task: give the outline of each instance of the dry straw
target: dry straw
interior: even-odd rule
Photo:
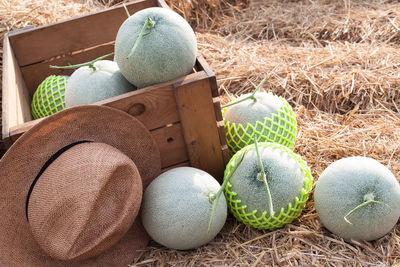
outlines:
[[[223,104],[239,94],[251,91],[268,73],[270,78],[262,90],[271,91],[287,99],[296,111],[299,127],[295,150],[309,165],[316,180],[321,172],[333,161],[347,156],[362,155],[372,157],[387,166],[400,179],[400,5],[398,1],[378,0],[351,0],[334,1],[282,0],[254,1],[226,0],[168,0],[169,5],[186,18],[196,30],[199,50],[215,72]],[[231,216],[219,236],[209,244],[198,249],[184,252],[167,249],[152,242],[132,266],[263,266],[267,265],[340,266],[377,266],[400,265],[400,227],[399,223],[387,236],[372,242],[345,242],[321,226],[311,197],[301,217],[283,228],[272,232],[255,230],[235,221]],[[0,5],[0,39],[6,31],[30,25],[40,25],[71,17],[116,4],[118,0],[61,1],[31,1],[1,0]]]

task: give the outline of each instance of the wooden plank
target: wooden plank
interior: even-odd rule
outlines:
[[[97,104],[109,106],[124,111],[140,120],[147,128],[151,130],[162,127],[168,124],[175,123],[180,120],[174,96],[174,89],[172,85],[167,85],[164,87],[155,86],[145,89],[141,89],[121,95],[102,101],[95,103]]]
[[[51,65],[60,66],[64,66],[70,64],[72,65],[87,62],[96,58],[113,52],[114,48],[113,42],[108,44],[103,45],[87,50],[83,51],[79,53],[70,54],[55,58],[52,60],[47,60],[39,63],[26,66],[21,68],[22,73],[27,87],[31,97],[32,97],[39,84],[47,77],[52,74],[57,75],[71,75],[75,69],[52,69],[48,67]],[[112,60],[113,58],[111,55],[107,60]]]
[[[170,9],[170,8],[167,3],[163,0],[158,0],[158,6],[164,8]]]
[[[180,117],[178,112],[175,95],[175,84],[181,84],[188,83],[206,78],[206,74],[203,72],[197,72],[186,76],[178,78],[174,80],[127,93],[94,103],[98,105],[104,105],[119,109],[134,116],[142,122],[148,129],[153,130],[164,126],[168,124],[172,124],[180,121]],[[28,130],[40,120],[34,120],[18,124],[8,127],[7,136],[12,137],[12,143],[23,133]]]
[[[176,164],[188,160],[188,155],[186,149],[185,141],[184,140],[182,131],[182,127],[180,123],[174,124],[170,127],[166,127],[152,131],[152,134],[156,141],[159,147],[161,155],[161,164],[162,168],[175,165]]]
[[[80,51],[82,52],[71,53],[35,64],[29,65],[21,68],[24,79],[29,92],[32,99],[32,97],[39,84],[47,77],[52,74],[57,75],[71,75],[74,70],[72,69],[50,69],[49,66],[52,65],[58,66],[62,66],[70,64],[72,65],[86,62],[92,60],[96,58],[113,52],[114,48],[114,43],[113,42],[95,47],[85,50]],[[112,60],[112,56],[106,59]]]
[[[223,119],[222,113],[221,111],[221,107],[219,99],[219,97],[213,99],[214,103],[214,108],[217,122],[218,121],[222,121]]]
[[[174,88],[171,84],[162,86],[160,85],[150,87],[130,92],[101,101],[93,103],[99,105],[103,105],[115,108],[123,111],[135,117],[145,125],[147,129],[152,130],[162,127],[168,124],[178,123],[180,119],[175,100]],[[10,131],[10,136],[18,135],[28,130],[40,120],[34,120],[12,127]]]
[[[219,96],[217,84],[215,75],[211,68],[206,61],[203,56],[201,56],[201,55],[197,57],[197,59],[202,68],[206,73],[210,79],[210,86],[212,93],[212,97],[217,97]]]
[[[161,164],[162,168],[166,168],[183,162],[188,161],[188,156],[182,131],[182,127],[180,123],[176,123],[171,126],[167,127],[159,128],[150,132],[158,144],[161,156]],[[12,134],[11,139],[13,144],[21,135],[32,127],[42,119],[38,119],[40,120],[31,121],[25,124],[23,128],[22,127],[17,130],[16,129],[12,130]]]
[[[24,31],[15,33],[10,32],[10,41],[15,53],[20,67],[24,66],[42,61],[57,56],[102,44],[114,41],[119,28],[127,18],[124,8],[120,5],[106,10],[75,18],[70,19]],[[157,0],[138,0],[126,4],[130,14],[132,14],[142,9],[151,7],[158,6]]]
[[[225,169],[219,135],[210,87],[209,79],[205,79],[177,85],[175,93],[177,103],[183,129],[184,137],[186,143],[191,166],[201,169],[209,173],[218,180],[222,181],[224,169]]]
[[[5,35],[4,40],[3,67],[2,96],[2,136],[6,146],[10,145],[9,139],[10,135],[9,131],[10,127],[18,125],[32,119],[30,108],[30,98],[27,90],[20,70],[17,64],[13,51],[9,42],[8,35]]]
[[[227,145],[226,145],[222,147],[222,151],[224,162],[225,167],[229,162],[231,158],[230,155],[229,149]]]

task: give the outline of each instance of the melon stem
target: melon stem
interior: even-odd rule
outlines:
[[[266,81],[267,81],[268,77],[267,75],[255,89],[252,93],[252,94],[242,99],[235,101],[232,102],[222,106],[222,108],[224,108],[235,105],[242,102],[247,101],[245,100],[251,99],[255,102],[257,102],[255,95],[257,92],[263,85]]]
[[[208,229],[207,233],[209,233],[212,225],[218,203],[221,195],[223,191],[224,191],[227,184],[237,169],[240,165],[243,160],[245,153],[243,153],[240,157],[238,162],[235,165],[233,169],[229,174],[224,180],[220,188],[217,193],[218,194],[209,194],[209,199],[212,204],[213,202],[213,205],[209,223]]]
[[[363,196],[365,197],[362,199],[365,201],[353,209],[344,216],[344,219],[348,224],[353,225],[347,217],[349,216],[356,211],[368,205],[375,204],[385,205],[390,209],[392,208],[386,203],[380,201],[376,201],[374,198],[374,195],[371,193],[369,193]]]
[[[130,15],[131,16],[124,2],[123,5],[123,6],[126,13],[129,19]]]
[[[148,17],[145,22],[139,34],[137,39],[136,39],[135,43],[130,52],[128,55],[128,58],[130,58],[134,53],[136,49],[143,37],[151,33],[152,30],[155,24],[155,22],[149,17]]]
[[[50,68],[59,69],[74,69],[82,67],[87,66],[91,68],[92,68],[95,72],[96,68],[94,65],[94,63],[96,63],[98,61],[108,57],[114,55],[114,52],[111,53],[100,57],[99,57],[91,61],[84,63],[74,65],[62,66],[55,66],[51,65],[49,66]]]
[[[270,189],[267,181],[264,167],[262,161],[260,153],[258,147],[258,143],[257,138],[259,137],[255,134],[254,142],[256,150],[258,161],[260,169],[260,173],[259,173],[257,178],[261,176],[261,180],[263,181],[267,195],[267,201],[268,199],[267,207],[270,216],[273,217],[274,215],[272,199]]]

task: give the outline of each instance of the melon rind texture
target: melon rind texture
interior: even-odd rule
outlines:
[[[283,145],[291,149],[294,148],[297,132],[297,122],[295,113],[289,103],[284,98],[279,97],[282,102],[282,105],[280,109],[269,117],[265,117],[263,121],[257,121],[253,124],[248,123],[245,125],[237,123],[231,123],[224,118],[224,122],[228,147],[231,155],[233,155],[241,149],[253,143],[255,134],[258,136],[257,141],[260,142],[271,142]],[[225,107],[222,112],[224,116],[226,111]]]
[[[126,20],[121,26],[118,31],[115,43],[115,60],[126,79],[139,88],[147,87],[151,85],[169,81],[182,76],[189,74],[192,70],[195,64],[197,52],[197,41],[194,31],[185,19],[175,12],[165,8],[154,7],[141,10],[135,13]],[[138,44],[133,54],[129,58],[129,55],[148,17],[150,17],[155,23],[150,33],[143,37]]]
[[[32,113],[34,119],[42,118],[53,114],[64,109],[65,109],[65,102],[64,98],[66,85],[68,80],[68,76],[50,75],[44,80],[40,83],[33,96],[31,107]]]
[[[142,204],[142,219],[143,225],[149,235],[153,240],[162,245],[169,248],[181,250],[194,249],[207,243],[213,239],[220,231],[224,225],[227,217],[227,204],[224,196],[222,194],[219,200],[211,228],[208,234],[208,225],[210,220],[213,203],[209,198],[209,193],[216,195],[221,186],[210,174],[201,170],[190,167],[179,167],[167,171],[158,176],[147,188],[144,194]]]
[[[69,107],[90,104],[116,96],[132,91],[136,89],[133,85],[128,82],[121,73],[116,62],[108,60],[100,60],[94,63],[96,70],[94,70],[88,66],[80,67],[73,72],[68,81],[65,92],[65,104],[67,108]]]
[[[297,161],[304,175],[304,185],[299,196],[289,203],[286,209],[281,209],[279,213],[277,213],[273,216],[268,216],[267,211],[264,211],[260,216],[258,210],[248,210],[246,203],[242,203],[242,201],[238,196],[237,192],[232,190],[233,186],[229,181],[224,191],[224,192],[228,205],[230,211],[237,220],[258,229],[263,229],[272,230],[283,227],[286,224],[291,222],[298,217],[299,217],[309,197],[309,195],[312,189],[313,179],[311,172],[305,161],[302,160],[300,156],[296,154],[289,148],[279,144],[266,142],[258,144],[260,148],[265,147],[269,147],[281,150],[288,154]],[[255,145],[251,144],[242,149],[233,156],[226,167],[224,175],[224,179],[229,176],[232,171],[239,162],[243,155],[249,151],[255,149]]]
[[[329,165],[321,174],[316,184],[314,194],[314,201],[316,210],[323,225],[331,232],[341,237],[346,240],[352,239],[362,241],[369,241],[378,239],[388,233],[397,224],[400,214],[400,185],[393,173],[385,166],[374,159],[367,157],[355,156],[340,159]],[[347,223],[344,218],[349,212],[364,202],[364,195],[373,193],[374,199],[387,204],[371,204],[359,209],[347,217],[351,224]]]

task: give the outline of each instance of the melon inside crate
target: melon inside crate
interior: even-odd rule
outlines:
[[[221,181],[225,165],[230,158],[226,144],[215,75],[202,57],[198,56],[192,73],[172,81],[151,86],[101,101],[94,104],[113,107],[126,112],[140,120],[148,128],[159,145],[163,170],[179,166],[192,166],[206,171]],[[112,52],[116,35],[120,26],[128,16],[121,5],[103,11],[36,28],[27,28],[7,33],[4,39],[2,109],[2,138],[7,148],[41,119],[33,120],[31,113],[31,102],[33,94],[41,81],[51,74],[70,75],[74,70],[49,69],[49,65],[62,65],[82,63]],[[142,9],[156,6],[169,8],[163,0],[140,0],[125,4],[131,15]]]

